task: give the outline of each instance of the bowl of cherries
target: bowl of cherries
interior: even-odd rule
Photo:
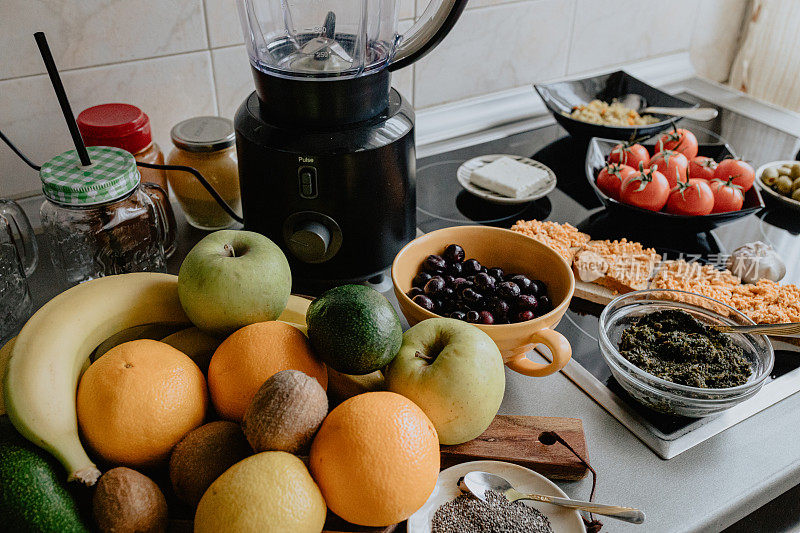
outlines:
[[[557,252],[527,236],[506,229],[484,226],[458,226],[435,231],[415,239],[399,252],[392,266],[392,280],[401,310],[411,326],[428,318],[441,317],[468,322],[483,330],[495,341],[509,367],[527,375],[547,375],[560,369],[571,358],[571,349],[567,340],[553,329],[560,321],[569,305],[574,289],[574,278],[570,267]],[[553,360],[548,366],[526,359],[526,353],[539,343],[548,347]]]

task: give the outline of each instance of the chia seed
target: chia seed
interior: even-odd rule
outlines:
[[[432,533],[516,533],[520,532],[539,533],[554,533],[547,517],[535,508],[524,505],[521,501],[511,502],[502,494],[494,491],[486,491],[485,495],[487,502],[483,501],[470,494],[464,494],[438,508],[434,515],[431,526]]]

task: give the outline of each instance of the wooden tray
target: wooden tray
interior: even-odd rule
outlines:
[[[581,420],[572,418],[519,416],[513,415],[498,415],[487,430],[479,437],[469,442],[456,446],[441,446],[442,469],[462,462],[485,459],[512,462],[531,469],[549,478],[563,480],[578,480],[584,478],[588,469],[576,456],[565,447],[558,443],[549,446],[541,443],[538,439],[543,432],[552,431],[557,433],[588,461],[587,447]]]

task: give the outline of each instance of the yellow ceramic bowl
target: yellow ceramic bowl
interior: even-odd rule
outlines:
[[[526,322],[494,325],[476,325],[493,339],[502,353],[506,365],[517,372],[531,376],[544,376],[556,372],[565,366],[571,357],[571,347],[567,339],[554,330],[566,311],[573,295],[575,283],[571,267],[557,252],[533,239],[507,229],[485,226],[458,226],[434,231],[419,237],[408,244],[397,255],[392,266],[392,281],[400,307],[409,324],[413,325],[423,320],[437,316],[414,303],[406,294],[411,289],[414,276],[419,272],[423,260],[430,254],[441,254],[448,244],[460,244],[465,250],[467,258],[474,258],[487,267],[499,267],[508,272],[521,273],[546,283],[554,308],[550,313]],[[539,343],[548,347],[553,356],[553,363],[546,365],[536,363],[526,358],[526,353]]]

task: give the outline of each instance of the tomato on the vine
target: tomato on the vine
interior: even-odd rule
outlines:
[[[623,182],[620,195],[621,201],[627,204],[653,211],[660,211],[666,203],[670,192],[669,183],[666,177],[660,172],[653,168],[645,170],[641,165],[638,171],[632,174]]]
[[[704,179],[709,181],[714,178],[714,173],[718,165],[718,163],[713,159],[709,157],[697,156],[690,161],[688,171],[688,175],[690,179]]]
[[[616,163],[612,163],[603,168],[599,173],[596,180],[596,184],[601,191],[608,196],[616,200],[620,200],[621,185],[627,177],[636,172],[634,168]]]
[[[650,160],[648,166],[652,167],[655,166],[667,179],[671,189],[676,187],[679,181],[685,183],[688,179],[688,173],[689,161],[685,155],[679,152],[668,150],[663,150],[655,154]]]
[[[617,163],[629,166],[634,169],[638,169],[641,164],[647,167],[650,159],[649,153],[643,145],[639,144],[626,144],[617,144],[612,150],[608,159],[609,163]]]
[[[748,163],[740,159],[732,159],[728,158],[720,162],[715,171],[714,175],[714,179],[718,179],[724,181],[729,181],[738,186],[745,192],[751,188],[755,179],[755,169]]]
[[[688,182],[680,182],[672,190],[669,196],[666,206],[666,211],[673,214],[694,216],[711,214],[714,204],[714,195],[708,181],[701,179],[689,179]]]
[[[733,183],[732,180],[726,181],[715,179],[711,181],[711,188],[714,195],[714,206],[712,212],[717,213],[737,211],[742,208],[744,200],[744,195],[740,186]]]
[[[656,152],[667,150],[671,150],[683,153],[690,160],[697,156],[698,150],[698,142],[694,134],[688,130],[683,128],[678,128],[670,132],[666,133],[660,137],[656,145]]]

